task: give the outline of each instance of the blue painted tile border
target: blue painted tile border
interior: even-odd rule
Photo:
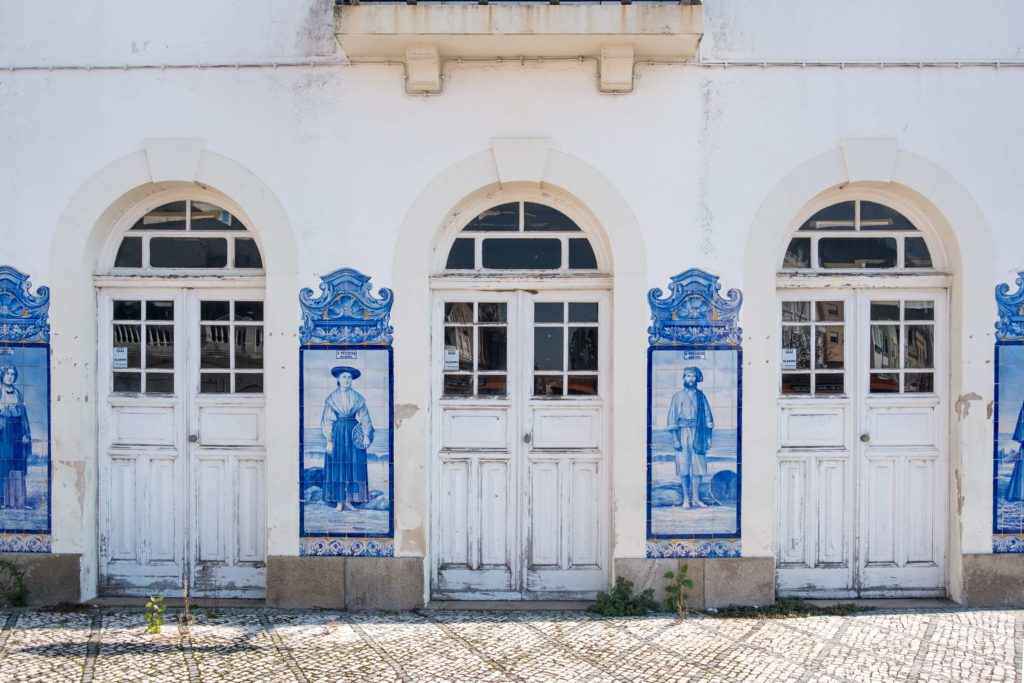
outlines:
[[[995,296],[998,312],[995,337],[994,362],[993,465],[992,552],[1024,554],[1024,499],[1007,500],[1009,491],[1004,487],[1000,470],[1005,461],[1000,446],[1000,422],[1006,424],[1007,428],[1015,432],[1017,415],[1024,414],[1024,408],[1020,408],[1004,416],[1001,409],[1001,392],[1004,398],[1007,394],[1001,391],[1001,383],[1006,380],[1009,367],[1003,368],[1003,362],[1015,364],[1012,382],[1015,392],[1019,394],[1024,383],[1021,376],[1024,371],[1024,271],[1020,271],[1015,281],[1018,291],[1011,293],[1009,284],[1001,283],[995,287]],[[1016,475],[1019,480],[1024,462],[1024,442],[1015,442],[1019,444],[1011,475],[1004,486],[1009,485]],[[1013,515],[1014,523],[1008,523],[1002,518],[1008,514]]]

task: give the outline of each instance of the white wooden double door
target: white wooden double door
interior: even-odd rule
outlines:
[[[780,594],[809,597],[941,596],[945,593],[947,373],[945,290],[781,290],[783,358],[777,481],[777,583]],[[803,346],[805,337],[809,342],[809,357],[791,350]]]
[[[101,391],[99,514],[100,593],[111,595],[180,595],[186,578],[194,596],[259,598],[265,595],[265,425],[263,383],[263,290],[108,288],[99,291],[99,379]]]
[[[433,358],[437,359],[434,384],[435,406],[432,475],[432,595],[433,599],[582,599],[608,587],[608,542],[607,405],[609,350],[607,324],[610,313],[607,292],[461,292],[435,293]]]

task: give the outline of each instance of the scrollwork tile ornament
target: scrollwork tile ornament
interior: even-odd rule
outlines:
[[[316,295],[312,289],[306,288],[300,292],[300,303],[303,313],[303,323],[300,329],[301,344],[391,344],[393,337],[393,329],[390,324],[390,313],[393,300],[393,290],[381,288],[379,297],[372,295],[369,277],[352,268],[341,268],[321,278],[320,294]]]
[[[1015,282],[1017,289],[1016,293],[1010,294],[1010,285],[1002,283],[996,286],[995,293],[999,318],[996,324],[996,341],[1020,340],[1024,338],[1024,271],[1019,271]]]
[[[718,277],[699,269],[693,268],[672,277],[666,295],[658,288],[650,289],[648,296],[652,317],[652,324],[648,331],[650,345],[673,344],[740,344],[742,331],[738,326],[738,317],[743,295],[736,289],[727,290],[728,299],[719,295],[720,286]]]
[[[4,265],[0,267],[0,341],[15,342],[49,342],[48,310],[50,294],[48,287],[39,287],[36,294],[31,293],[31,284],[27,275],[12,267]]]

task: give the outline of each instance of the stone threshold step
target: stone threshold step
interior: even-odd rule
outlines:
[[[442,611],[446,610],[455,611],[583,611],[594,602],[590,601],[525,600],[482,601],[460,600],[434,600],[429,602],[424,609],[430,611]]]

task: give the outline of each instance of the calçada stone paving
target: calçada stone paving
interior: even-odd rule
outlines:
[[[167,621],[160,635],[146,635],[141,608],[95,609],[63,613],[32,610],[0,610],[0,681],[654,681],[874,682],[879,681],[1021,681],[1024,610],[943,609],[920,611],[876,611],[846,616],[807,617],[781,620],[696,618],[680,621],[666,614],[637,618],[604,618],[580,612],[427,611],[392,613],[243,609],[197,610],[190,634],[180,636],[176,620],[180,608],[167,608]]]

